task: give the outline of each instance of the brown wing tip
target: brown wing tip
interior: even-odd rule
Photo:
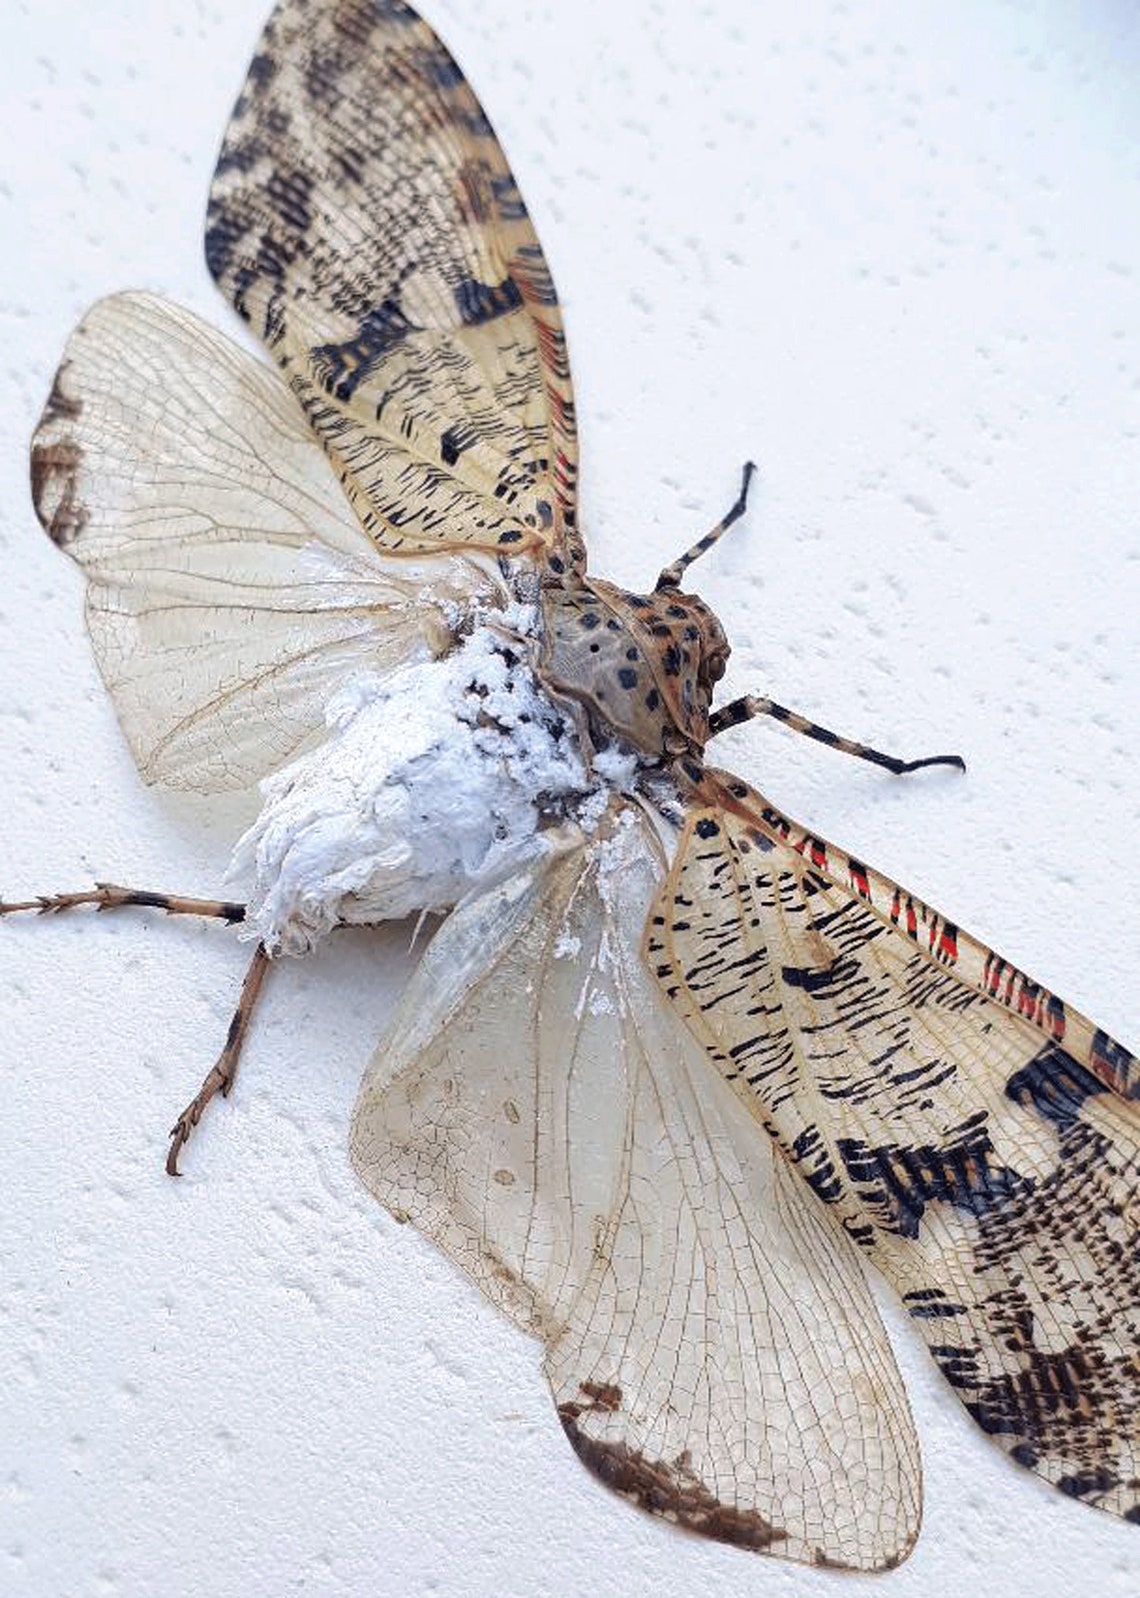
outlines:
[[[737,1546],[759,1551],[773,1551],[773,1546],[787,1539],[787,1533],[771,1524],[756,1511],[737,1508],[720,1502],[690,1468],[684,1453],[673,1461],[652,1461],[623,1443],[609,1444],[588,1436],[577,1423],[583,1407],[569,1402],[557,1410],[564,1430],[579,1459],[607,1486],[641,1508],[705,1536]],[[596,1402],[586,1408],[612,1409],[609,1403]]]
[[[672,1460],[652,1461],[623,1442],[608,1443],[589,1435],[578,1422],[582,1416],[614,1413],[620,1409],[623,1394],[615,1384],[580,1383],[582,1400],[558,1404],[558,1416],[569,1441],[582,1463],[608,1487],[640,1508],[696,1533],[744,1549],[772,1554],[823,1568],[868,1572],[889,1571],[901,1565],[912,1552],[919,1534],[921,1515],[904,1531],[896,1548],[869,1551],[854,1548],[848,1558],[837,1557],[822,1546],[807,1545],[766,1519],[758,1510],[725,1504],[709,1489],[692,1468],[687,1449]]]
[[[88,510],[79,497],[78,480],[84,452],[69,427],[82,415],[83,401],[67,392],[65,378],[69,362],[64,360],[56,373],[48,399],[33,437],[30,461],[30,485],[33,504],[42,526],[55,543],[65,548],[81,535],[89,518]]]

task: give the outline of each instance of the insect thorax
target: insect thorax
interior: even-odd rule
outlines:
[[[591,741],[605,743],[615,736],[653,758],[700,754],[709,735],[708,716],[713,689],[724,673],[730,647],[718,620],[703,600],[672,588],[644,596],[633,594],[601,580],[586,577],[543,591],[543,641],[538,673],[552,695],[577,702],[584,709]]]

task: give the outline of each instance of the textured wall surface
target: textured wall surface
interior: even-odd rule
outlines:
[[[961,748],[971,771],[896,781],[764,725],[728,734],[720,754],[788,810],[913,886],[1136,1046],[1140,1041],[1137,757],[1140,398],[1138,30],[1123,0],[962,0],[961,4],[628,0],[424,0],[490,109],[540,229],[565,302],[582,417],[585,522],[599,572],[639,584],[721,514],[748,453],[763,471],[750,520],[700,574],[735,643],[728,688],[759,687],[836,727],[907,755]],[[561,1438],[531,1346],[418,1238],[377,1212],[350,1175],[345,1135],[356,1084],[409,964],[409,927],[337,936],[315,959],[274,972],[233,1101],[212,1113],[175,1185],[161,1174],[166,1131],[223,1037],[245,957],[228,931],[129,913],[0,926],[0,1392],[0,1592],[16,1595],[526,1595],[949,1594],[1134,1595],[1140,1586],[1140,1531],[1074,1506],[1007,1462],[975,1431],[896,1312],[890,1319],[922,1432],[927,1471],[927,1525],[911,1563],[888,1579],[843,1579],[708,1545],[639,1516],[589,1479]],[[83,637],[79,575],[37,530],[26,492],[26,442],[68,330],[94,297],[127,285],[167,292],[234,330],[201,262],[201,217],[215,150],[263,16],[262,1],[7,1],[0,78],[6,126],[0,176],[0,738],[4,795],[0,882],[10,895],[110,878],[149,887],[214,892],[244,812],[160,799],[137,780]]]

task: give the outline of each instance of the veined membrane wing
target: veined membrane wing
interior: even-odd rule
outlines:
[[[281,0],[266,27],[226,135],[211,192],[206,241],[207,262],[225,295],[269,346],[333,462],[364,527],[380,548],[410,553],[469,546],[546,558],[557,572],[586,563],[575,529],[576,434],[567,350],[554,283],[521,196],[489,121],[459,67],[430,27],[400,0],[342,0],[336,5]]]
[[[832,1226],[658,995],[640,954],[640,930],[664,865],[656,832],[640,810],[625,807],[592,842],[570,832],[541,862],[460,905],[434,937],[363,1083],[352,1127],[353,1163],[373,1194],[441,1246],[501,1309],[545,1344],[545,1369],[563,1426],[580,1457],[602,1480],[646,1509],[713,1537],[792,1558],[869,1569],[897,1564],[916,1536],[921,1511],[918,1453],[904,1391],[854,1245]]]
[[[1075,1497],[1131,1520],[1140,1520],[1140,1412],[1135,1401],[1140,1342],[1140,1076],[1135,1058],[1084,1017],[899,886],[788,820],[733,777],[712,773],[721,803],[694,808],[647,930],[646,954],[664,993],[724,1077],[823,1206],[894,1286],[938,1365],[973,1418],[1012,1458]]]
[[[445,630],[442,608],[493,587],[493,579],[460,554],[424,561],[387,558],[366,538],[281,379],[189,311],[150,295],[120,294],[95,304],[70,339],[32,446],[32,487],[39,520],[88,576],[87,617],[94,653],[144,779],[201,792],[248,786],[283,762],[318,727],[331,694],[353,670],[384,670],[429,655]]]

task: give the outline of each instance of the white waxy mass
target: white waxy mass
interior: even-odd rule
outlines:
[[[302,954],[339,922],[369,923],[453,907],[470,889],[484,887],[544,851],[550,825],[570,815],[586,822],[604,806],[605,778],[588,773],[568,719],[544,694],[529,665],[495,629],[477,629],[453,653],[387,674],[360,673],[332,698],[326,712],[327,735],[321,743],[263,783],[264,809],[235,850],[233,871],[254,870],[246,933],[277,953]],[[634,774],[631,760],[603,763],[615,779]]]

